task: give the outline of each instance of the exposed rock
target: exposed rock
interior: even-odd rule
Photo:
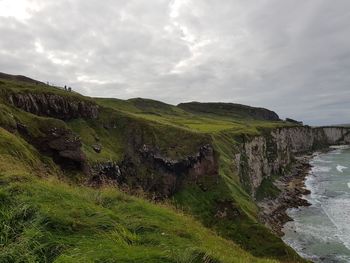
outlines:
[[[101,153],[102,149],[102,145],[98,144],[93,144],[95,145],[92,145],[93,150],[97,153]]]
[[[28,127],[25,125],[19,122],[17,122],[16,125],[17,130],[21,133],[24,134],[26,134],[27,136],[28,132]]]
[[[341,127],[327,127],[313,128],[306,126],[290,127],[280,128],[269,131],[263,135],[247,139],[237,147],[237,152],[234,160],[234,167],[240,176],[242,184],[245,185],[246,190],[250,192],[253,196],[265,177],[270,177],[271,175],[282,174],[286,171],[288,167],[293,161],[296,154],[308,152],[337,144],[346,144],[350,143],[350,129]]]
[[[86,170],[86,158],[84,154],[81,149],[82,144],[79,137],[75,135],[72,131],[65,129],[52,128],[44,132],[45,136],[34,139],[34,144],[39,150],[48,155],[52,157],[54,161],[66,169],[73,169]]]
[[[237,152],[233,161],[235,170],[240,176],[242,184],[249,193],[254,197],[264,179],[276,175],[281,175],[280,179],[274,182],[274,185],[281,190],[281,194],[275,199],[268,199],[258,203],[261,209],[260,216],[261,221],[270,227],[277,234],[282,235],[281,229],[285,223],[291,220],[286,213],[287,208],[309,205],[301,196],[309,193],[304,187],[304,179],[310,167],[308,162],[308,158],[297,158],[298,155],[327,148],[331,145],[350,144],[350,129],[343,127],[325,127],[313,128],[306,126],[300,126],[298,127],[286,127],[264,132],[262,135],[246,139],[237,147]]]
[[[139,151],[131,156],[125,156],[123,160],[119,163],[110,162],[97,164],[92,167],[92,184],[99,184],[103,182],[115,182],[119,185],[128,187],[131,189],[142,189],[144,192],[152,194],[156,199],[169,197],[178,191],[184,183],[195,183],[204,190],[214,185],[218,179],[218,168],[214,150],[210,145],[206,145],[200,148],[197,154],[189,156],[180,160],[174,160],[163,156],[154,149],[144,144]]]
[[[202,146],[197,154],[192,156],[189,156],[181,160],[173,160],[163,156],[161,154],[157,153],[145,144],[140,151],[143,160],[149,165],[152,170],[158,171],[161,175],[162,184],[157,186],[154,190],[161,193],[166,197],[170,196],[176,192],[180,188],[183,183],[192,183],[196,184],[205,190],[211,185],[216,183],[218,178],[218,167],[217,162],[213,148],[209,145]]]
[[[111,162],[99,163],[98,163],[92,166],[92,174],[91,183],[95,185],[109,184],[114,183],[120,183],[121,179],[121,171],[119,166],[116,162],[110,161]]]
[[[305,178],[311,167],[309,163],[311,156],[305,156],[303,157],[298,157],[296,162],[292,165],[291,171],[287,173],[274,182],[280,191],[279,196],[274,199],[266,199],[257,203],[260,208],[260,220],[278,235],[283,236],[282,229],[285,223],[292,220],[286,213],[287,209],[292,208],[296,208],[302,206],[309,206],[310,204],[303,197],[303,196],[311,193],[306,189],[304,184]]]
[[[94,102],[86,100],[81,100],[77,98],[68,97],[62,96],[56,94],[44,93],[15,93],[8,95],[9,103],[25,111],[41,116],[46,116],[64,120],[68,120],[78,118],[83,118],[94,119],[98,118],[99,114],[99,106],[94,103]]]
[[[216,218],[221,219],[228,219],[233,220],[237,219],[240,215],[241,214],[239,210],[232,201],[226,200],[224,201],[217,201],[217,204],[215,208],[216,209],[215,216]]]

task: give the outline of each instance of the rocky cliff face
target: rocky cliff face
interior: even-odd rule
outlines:
[[[131,189],[141,189],[146,192],[153,194],[154,198],[164,198],[169,197],[178,191],[184,184],[188,183],[195,184],[205,190],[208,184],[212,184],[216,182],[218,178],[218,170],[217,159],[213,148],[209,145],[202,146],[199,150],[197,154],[189,156],[180,160],[169,159],[147,145],[143,145],[134,156],[125,157],[123,161],[119,164],[111,162],[103,164],[97,164],[92,167],[92,184],[100,184],[106,182],[115,182],[120,185],[125,186]]]
[[[292,162],[296,154],[324,148],[333,145],[350,143],[350,129],[339,127],[327,127],[313,128],[305,126],[298,127],[282,128],[268,132],[261,136],[257,136],[245,141],[237,147],[237,151],[234,162],[234,166],[241,179],[242,183],[249,192],[254,196],[257,189],[261,184],[264,178],[274,175],[283,174],[288,167]]]
[[[66,97],[55,94],[45,93],[46,94],[34,93],[15,93],[8,95],[8,102],[12,105],[17,107],[25,111],[38,115],[51,117],[64,120],[68,120],[78,118],[85,118],[94,119],[98,118],[99,112],[99,107],[93,102],[86,100],[80,100],[76,98],[72,97]]]
[[[82,144],[81,143],[80,138],[71,131],[66,129],[50,128],[45,131],[45,136],[41,137],[35,139],[33,143],[39,150],[47,155],[52,157],[55,162],[65,169],[76,170],[74,169],[82,170],[86,172],[88,168],[86,162],[86,158],[84,154],[81,149]]]

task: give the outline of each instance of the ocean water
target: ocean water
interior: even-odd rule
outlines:
[[[302,256],[315,262],[338,263],[350,263],[350,147],[334,147],[332,151],[316,155],[311,162],[313,167],[306,180],[306,187],[311,191],[310,195],[303,197],[313,204],[309,207],[304,207],[288,210],[288,215],[295,221],[286,223],[283,230],[285,234],[283,240],[292,247]]]

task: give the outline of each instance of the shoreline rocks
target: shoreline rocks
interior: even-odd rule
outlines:
[[[311,154],[307,155],[296,157],[296,161],[292,164],[291,171],[282,176],[274,182],[275,185],[281,192],[276,199],[265,199],[262,201],[257,203],[261,210],[259,215],[260,221],[270,228],[273,232],[279,236],[283,236],[284,234],[282,230],[284,225],[288,222],[293,220],[287,215],[287,210],[291,208],[296,208],[304,206],[310,206],[307,200],[302,197],[311,193],[309,190],[305,188],[305,180],[311,169],[310,161],[314,155]]]
[[[290,171],[282,176],[273,183],[281,192],[275,199],[265,199],[257,203],[260,209],[259,216],[260,221],[272,230],[276,234],[281,237],[284,236],[283,227],[288,222],[293,221],[293,219],[288,216],[287,211],[288,209],[293,208],[306,207],[312,205],[303,197],[312,193],[306,187],[305,182],[307,177],[310,173],[312,166],[310,162],[316,155],[322,152],[327,152],[332,149],[328,148],[320,151],[297,156],[292,164]]]

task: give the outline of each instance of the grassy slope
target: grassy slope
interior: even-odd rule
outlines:
[[[164,205],[155,205],[144,200],[128,196],[114,188],[94,189],[70,185],[57,179],[55,175],[47,174],[37,152],[22,139],[0,128],[0,180],[1,184],[0,193],[1,205],[0,214],[0,262],[185,262],[274,262],[270,260],[264,260],[255,258],[230,241],[225,240],[199,224],[192,218]]]
[[[220,167],[221,181],[217,187],[205,192],[200,189],[190,187],[177,194],[174,199],[174,204],[193,215],[206,225],[214,229],[223,236],[235,241],[259,256],[272,256],[287,261],[299,260],[297,256],[277,238],[257,222],[257,207],[243,188],[237,175],[231,168],[231,161],[235,150],[235,146],[239,141],[241,136],[251,136],[259,134],[260,130],[283,126],[288,124],[232,118],[228,116],[216,116],[205,114],[195,114],[187,112],[177,107],[150,100],[136,99],[125,101],[114,99],[95,99],[102,107],[99,121],[75,120],[66,124],[53,119],[37,117],[0,104],[7,112],[10,117],[0,122],[13,122],[11,115],[15,110],[15,118],[33,128],[34,132],[41,131],[37,127],[47,122],[53,125],[67,125],[82,137],[83,148],[90,161],[121,160],[131,133],[135,138],[135,134],[149,144],[158,146],[167,155],[174,158],[181,158],[198,150],[198,147],[208,142],[212,143],[220,154]],[[58,93],[63,96],[77,96],[77,99],[89,99],[73,93],[69,93],[42,85],[34,85],[0,80],[1,91],[8,90],[13,91],[48,92]],[[216,221],[213,212],[218,200],[231,200],[242,213],[237,221]],[[91,145],[96,142],[97,136],[103,146],[102,154],[97,154],[92,150]],[[102,127],[108,122],[114,129],[106,129]],[[53,188],[59,182],[55,181],[51,186]],[[80,199],[79,194],[73,198]],[[31,120],[36,120],[33,126]],[[76,189],[77,194],[81,191]],[[89,202],[85,200],[81,202]]]
[[[220,155],[219,162],[221,179],[218,185],[205,192],[197,187],[188,187],[177,193],[173,200],[175,205],[193,215],[200,220],[207,226],[214,229],[223,236],[237,242],[257,256],[269,256],[288,261],[289,260],[301,261],[297,255],[278,238],[258,222],[258,209],[251,197],[244,191],[238,176],[230,166],[235,153],[237,145],[243,137],[259,135],[262,130],[291,125],[284,122],[270,122],[244,118],[238,118],[223,114],[216,115],[211,112],[198,114],[187,112],[177,107],[152,100],[140,99],[133,99],[126,101],[115,99],[97,99],[98,103],[102,106],[114,109],[135,117],[170,126],[178,131],[183,130],[192,132],[209,137],[211,142]],[[218,220],[215,216],[217,203],[226,201],[231,201],[241,214],[236,220]]]

